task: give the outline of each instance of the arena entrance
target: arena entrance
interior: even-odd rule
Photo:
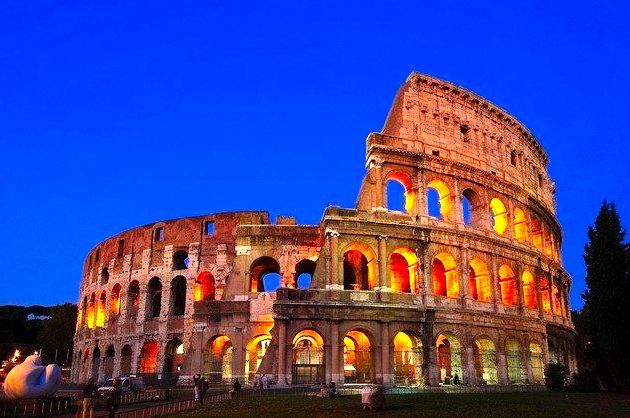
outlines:
[[[394,346],[394,384],[398,386],[415,386],[422,383],[422,344],[413,334],[401,331],[396,334],[393,340]]]
[[[375,373],[374,360],[370,340],[364,332],[357,330],[350,330],[344,338],[344,383],[370,383],[374,378]]]
[[[325,384],[325,356],[324,343],[323,339],[319,333],[313,330],[303,330],[296,335],[293,340],[292,351],[292,384]]]
[[[208,342],[204,354],[204,375],[210,383],[220,384],[223,383],[229,383],[232,379],[232,362],[233,348],[229,337],[223,335],[212,337]]]

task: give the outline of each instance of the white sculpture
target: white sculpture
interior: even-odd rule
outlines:
[[[29,356],[20,364],[14,367],[7,375],[4,384],[4,390],[8,398],[13,399],[36,398],[50,396],[56,392],[61,383],[61,372],[59,367],[53,364],[43,367],[40,356],[35,354]]]

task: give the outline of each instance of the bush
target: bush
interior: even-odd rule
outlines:
[[[544,373],[546,386],[551,390],[557,391],[563,389],[565,386],[569,375],[569,371],[568,367],[562,364],[558,363],[549,363],[545,368]]]
[[[591,371],[582,371],[573,375],[573,376],[571,389],[578,392],[595,392],[599,390],[599,386],[597,377],[595,373]]]

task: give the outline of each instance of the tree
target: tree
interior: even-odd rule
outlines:
[[[614,204],[604,201],[593,226],[589,228],[588,235],[589,241],[585,247],[584,259],[586,266],[586,277],[587,291],[582,295],[585,302],[584,311],[588,316],[589,332],[592,338],[594,359],[597,373],[608,390],[626,392],[630,390],[630,313],[629,246],[624,242],[625,234]]]
[[[57,354],[57,363],[60,364],[65,362],[67,354],[72,353],[73,341],[77,316],[77,306],[70,303],[66,303],[52,307],[50,311],[50,318],[44,321],[42,329],[38,336],[38,342],[39,346],[42,350],[42,356],[45,363],[50,363],[55,361],[55,355]]]

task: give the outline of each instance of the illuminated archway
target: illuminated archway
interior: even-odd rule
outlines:
[[[250,282],[250,292],[274,292],[280,284],[279,277],[280,279],[280,267],[277,261],[271,257],[263,256],[255,260],[251,265],[249,274]]]
[[[526,308],[533,309],[537,309],[537,303],[536,286],[535,282],[534,277],[530,270],[525,270],[522,275],[523,296],[524,300],[524,304]]]
[[[459,297],[459,281],[456,261],[450,254],[443,252],[436,255],[432,263],[432,273],[433,291],[436,296]]]
[[[507,227],[508,223],[508,215],[504,204],[501,200],[497,198],[493,198],[490,203],[492,225],[495,232],[500,235],[503,235]]]
[[[513,213],[514,233],[517,240],[522,243],[526,243],[528,239],[528,233],[527,220],[525,212],[519,207],[515,207]]]
[[[479,258],[473,258],[469,264],[469,284],[470,294],[473,299],[485,302],[490,302],[492,299],[492,282],[489,271],[485,262]]]
[[[543,310],[547,313],[551,313],[551,306],[549,280],[545,277],[540,277],[540,288],[541,298]]]
[[[246,349],[247,351],[245,361],[245,375],[248,382],[252,382],[260,367],[266,352],[270,345],[272,338],[269,334],[256,336],[247,344]],[[267,363],[270,367],[271,364]]]
[[[351,330],[344,336],[344,383],[367,383],[371,382],[375,374],[374,359],[372,354],[371,343],[369,338],[364,331],[357,330]]]
[[[325,354],[324,341],[320,333],[311,329],[301,330],[293,339],[292,346],[292,384],[325,384]]]
[[[159,343],[154,340],[147,340],[143,345],[141,351],[139,359],[139,364],[138,368],[140,373],[145,373],[149,374],[153,373],[157,373],[157,361],[159,349]]]
[[[210,300],[215,300],[215,282],[214,278],[210,272],[206,271],[202,271],[198,276],[195,285],[195,301]]]
[[[405,213],[409,214],[413,212],[415,201],[415,193],[414,193],[411,179],[409,175],[405,173],[397,171],[389,172],[385,182],[387,188],[388,194],[388,209],[391,209],[392,207],[389,194],[390,189],[389,184],[391,182],[395,182],[401,185],[404,189],[403,195],[404,201],[403,208]]]
[[[524,377],[523,372],[521,357],[521,346],[517,339],[512,338],[506,339],[505,347],[505,351],[507,366],[507,372],[509,381],[513,383],[521,383]]]
[[[564,312],[561,293],[560,294],[559,287],[554,283],[552,287],[552,289],[554,300],[554,311],[556,315],[562,317],[564,316]]]
[[[96,294],[92,293],[89,300],[88,304],[87,313],[87,327],[90,329],[94,328],[96,319]]]
[[[182,369],[184,360],[184,346],[182,341],[178,338],[172,338],[167,344],[165,350],[164,356],[163,373],[180,373]]]
[[[531,228],[530,226],[532,244],[537,250],[542,252],[543,246],[543,242],[542,229],[540,221],[536,217],[532,216],[530,222]]]
[[[394,351],[394,381],[396,385],[408,386],[417,385],[422,382],[422,345],[419,339],[411,333],[401,331],[396,334],[393,339]]]
[[[532,373],[533,380],[537,383],[544,383],[544,365],[543,352],[542,348],[540,344],[536,342],[532,342],[529,346],[530,356],[530,366]]]
[[[549,229],[549,226],[545,223],[543,229],[544,248],[544,252],[547,257],[552,258],[553,256],[553,251],[552,234]]]
[[[392,291],[398,293],[418,293],[420,288],[420,284],[419,261],[415,251],[408,248],[399,248],[394,251],[390,257],[390,281]]]
[[[452,197],[449,189],[445,183],[440,180],[434,179],[427,184],[427,200],[429,200],[429,190],[437,191],[437,196],[439,204],[439,215],[440,213],[439,219],[445,221],[451,221],[451,213],[453,204],[452,201]],[[431,202],[429,202],[429,206],[431,206]]]
[[[132,320],[136,319],[138,314],[140,302],[140,288],[139,283],[136,279],[129,284],[127,298],[127,315],[128,319]]]
[[[100,295],[98,305],[96,319],[96,326],[99,327],[104,327],[105,325],[105,320],[107,308],[107,303],[106,292],[107,291],[103,290]]]
[[[130,345],[126,344],[128,345],[124,345],[121,351],[121,359],[120,374],[121,376],[130,374],[131,372],[132,349]]]
[[[344,289],[349,290],[372,290],[376,285],[377,276],[376,269],[376,255],[370,246],[362,243],[351,243],[344,248],[343,255]]]
[[[441,383],[450,384],[457,375],[457,380],[461,381],[463,376],[462,372],[461,353],[461,346],[458,339],[455,335],[448,333],[438,335],[436,340],[437,362],[439,373],[439,379]]]
[[[497,384],[498,380],[496,364],[496,352],[494,343],[487,336],[479,336],[474,339],[473,344],[473,351],[476,374],[478,379],[484,381],[488,384]]]
[[[517,281],[516,276],[513,270],[510,266],[506,264],[502,264],[499,268],[499,283],[501,294],[501,300],[504,305],[510,306],[514,306],[518,304],[518,298]]]
[[[121,285],[117,283],[112,289],[110,297],[110,316],[113,318],[118,317],[120,313],[121,303],[121,293],[122,289]]]
[[[211,383],[227,383],[231,381],[232,375],[232,360],[233,348],[229,337],[225,335],[219,335],[210,339],[206,345],[204,353],[204,375]]]

